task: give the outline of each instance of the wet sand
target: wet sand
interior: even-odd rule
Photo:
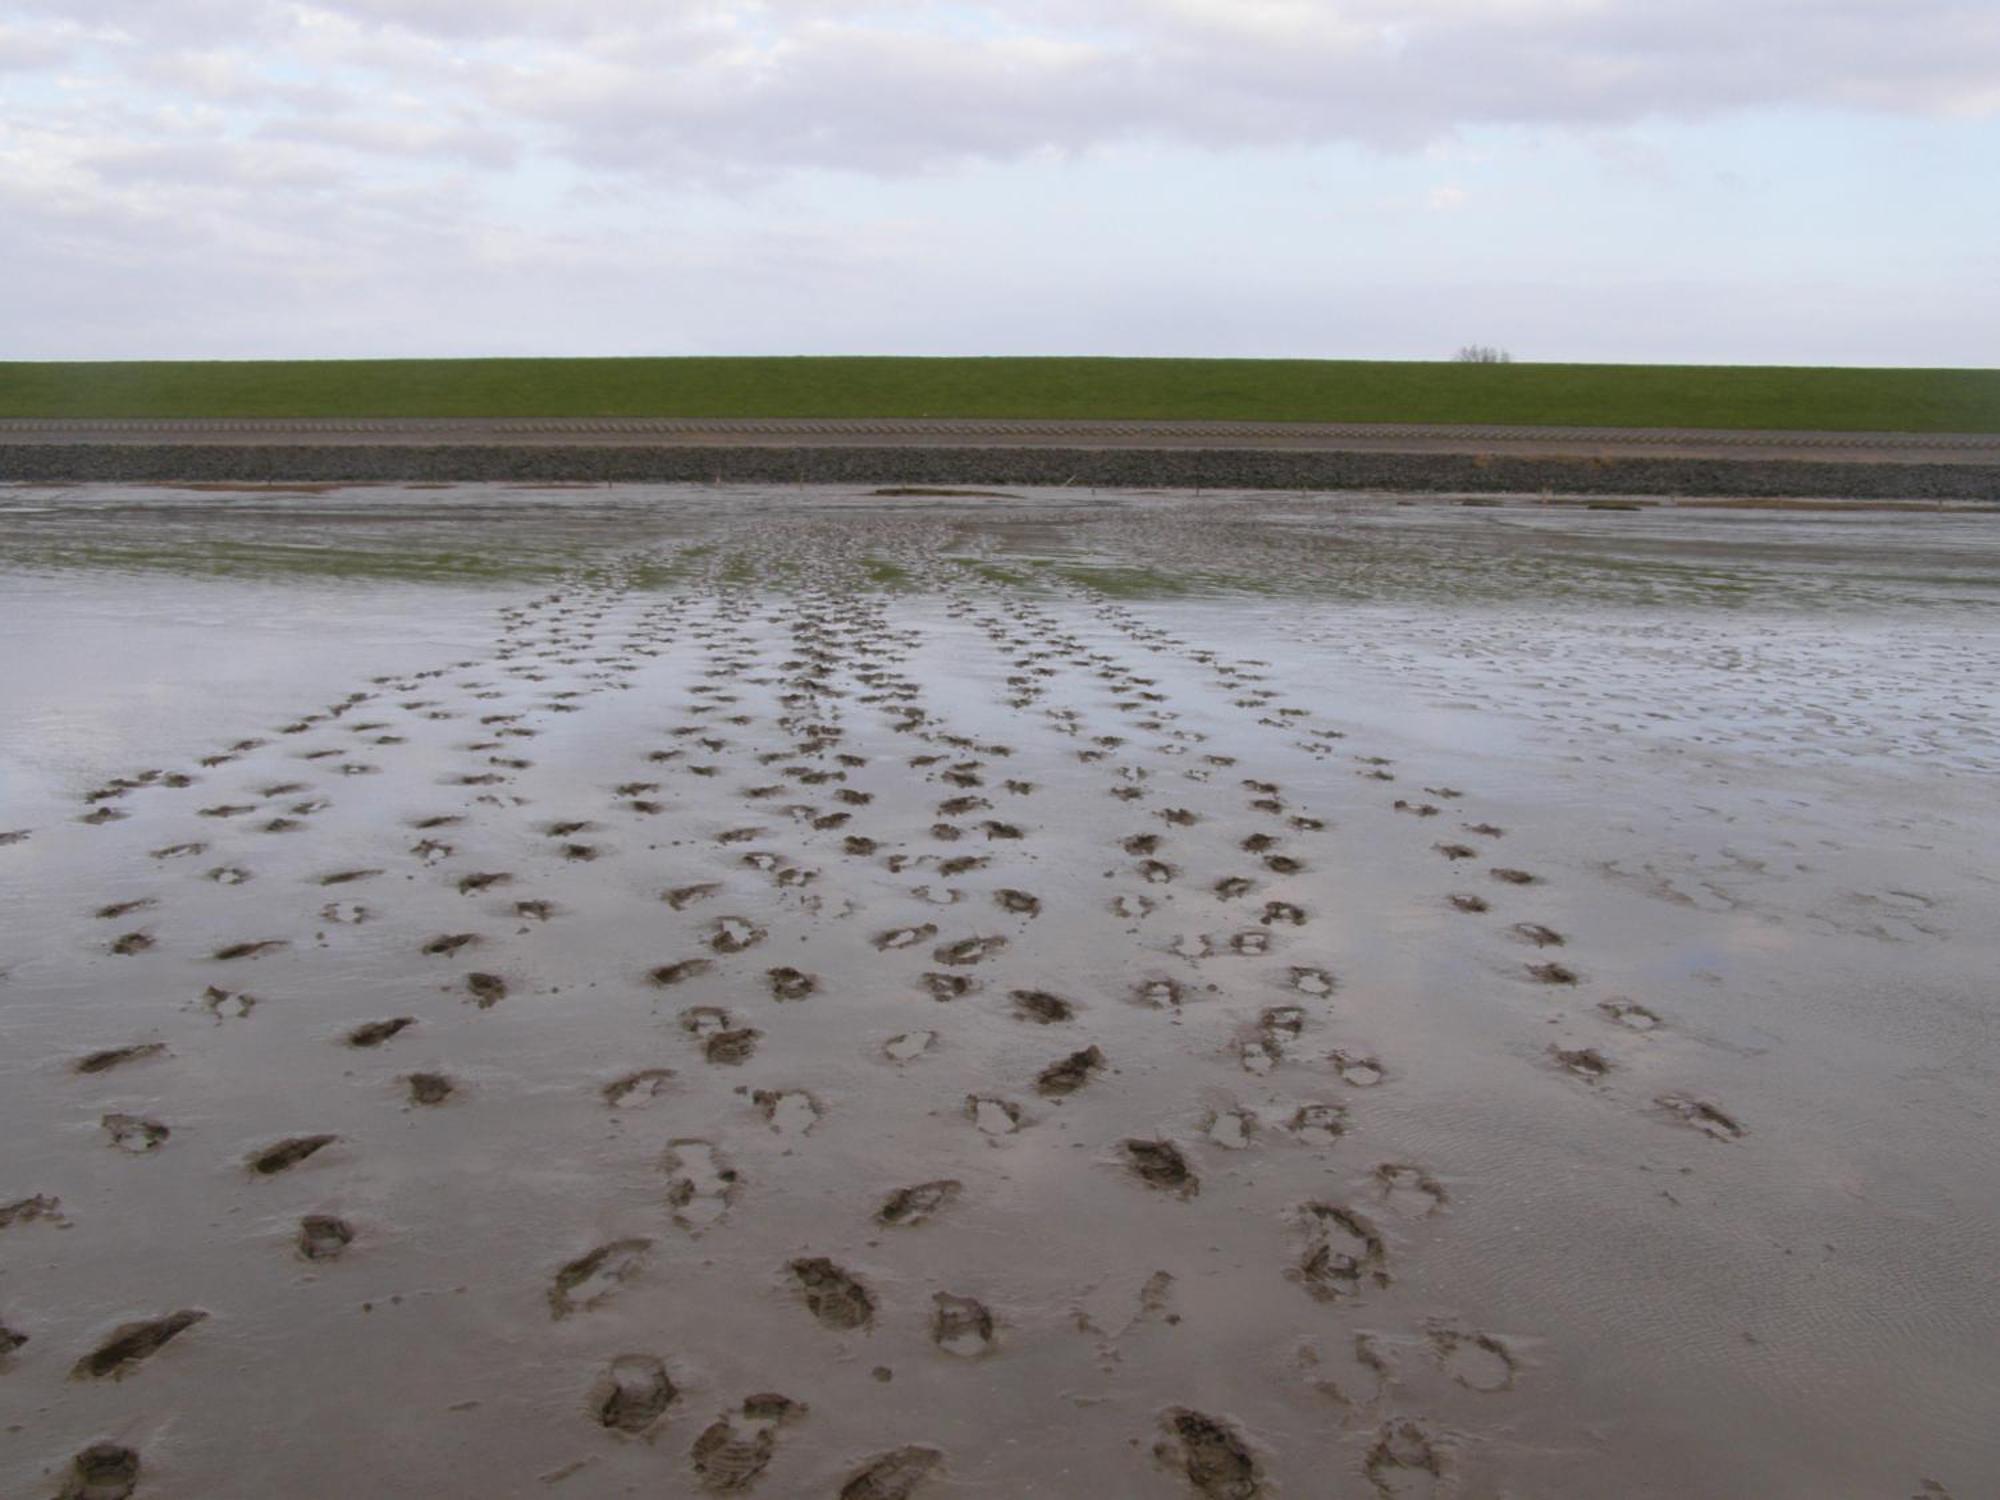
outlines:
[[[0,1016],[0,1495],[585,1496],[1983,1496],[2000,1487],[1995,1008],[2000,516],[1409,506],[1390,499],[1136,494],[876,497],[846,489],[386,487],[289,494],[21,486],[0,492]]]

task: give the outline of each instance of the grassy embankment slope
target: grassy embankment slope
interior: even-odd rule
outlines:
[[[803,358],[524,359],[255,362],[0,363],[0,418],[401,418],[446,417],[953,418],[1375,422],[1919,432],[2000,432],[2000,370],[1542,365],[1481,366],[1409,362],[1020,358]]]

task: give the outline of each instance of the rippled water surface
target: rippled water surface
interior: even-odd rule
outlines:
[[[1085,493],[885,497],[838,490],[442,488],[0,489],[0,1495],[56,1496],[85,1463],[141,1497],[425,1495],[1228,1496],[1985,1496],[1999,1491],[2000,1127],[1995,1127],[2000,515]]]

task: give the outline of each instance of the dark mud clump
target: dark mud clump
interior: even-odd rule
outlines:
[[[416,1023],[415,1018],[405,1016],[361,1024],[347,1034],[346,1041],[348,1045],[359,1048],[372,1048],[381,1045]]]
[[[1161,1445],[1163,1456],[1177,1460],[1196,1492],[1207,1500],[1253,1500],[1263,1493],[1255,1458],[1239,1434],[1224,1421],[1189,1409],[1176,1409],[1167,1414],[1164,1423],[1170,1438]]]
[[[248,1169],[259,1175],[273,1175],[291,1169],[337,1141],[340,1137],[330,1134],[322,1134],[290,1138],[252,1154],[247,1160]]]
[[[1149,1186],[1185,1197],[1193,1196],[1199,1189],[1199,1180],[1179,1148],[1169,1141],[1131,1139],[1121,1143],[1128,1167]]]
[[[71,1372],[74,1379],[118,1379],[155,1354],[173,1339],[209,1316],[204,1310],[188,1309],[157,1319],[126,1324],[117,1329],[108,1340],[78,1362]]]
[[[849,1478],[839,1491],[839,1500],[909,1500],[919,1486],[943,1461],[943,1455],[936,1450],[918,1446],[907,1446],[875,1457]]]
[[[325,1261],[337,1259],[344,1254],[356,1235],[352,1226],[340,1218],[327,1215],[307,1215],[301,1219],[296,1244],[300,1254],[309,1261]]]
[[[1048,1097],[1062,1097],[1073,1093],[1085,1086],[1105,1065],[1105,1059],[1100,1049],[1093,1045],[1055,1063],[1044,1069],[1037,1079],[1037,1091]]]
[[[88,1075],[101,1073],[124,1064],[164,1055],[167,1049],[164,1043],[155,1042],[108,1049],[88,1054],[71,1065],[75,1072]]]
[[[876,1310],[873,1297],[860,1282],[825,1257],[792,1260],[789,1268],[815,1318],[825,1327],[839,1331],[849,1331],[869,1326]]]
[[[98,1442],[73,1456],[69,1475],[57,1500],[129,1500],[136,1490],[141,1470],[141,1460],[136,1450],[111,1442]]]
[[[875,1215],[876,1221],[884,1226],[912,1227],[926,1222],[953,1201],[961,1191],[963,1185],[956,1179],[941,1179],[897,1189],[887,1196]]]
[[[608,1429],[635,1435],[651,1427],[666,1411],[679,1394],[660,1358],[647,1355],[628,1354],[615,1357],[593,1386],[590,1397],[590,1411],[597,1422]]]

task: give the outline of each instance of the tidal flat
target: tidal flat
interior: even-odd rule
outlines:
[[[1131,492],[877,493],[824,486],[15,486],[0,507],[0,1495],[916,1496],[1975,1498],[2000,1491],[2000,1122],[2000,795],[2000,515]]]

